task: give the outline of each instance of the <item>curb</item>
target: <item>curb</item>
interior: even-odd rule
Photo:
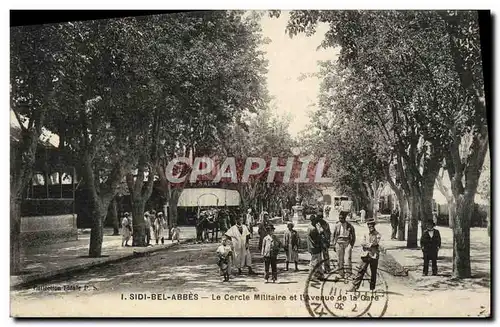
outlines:
[[[150,249],[141,249],[135,250],[131,253],[119,255],[99,261],[93,261],[75,265],[46,272],[32,274],[25,277],[18,281],[9,283],[11,291],[27,287],[32,284],[41,282],[72,273],[78,273],[92,268],[106,265],[144,256],[148,254],[166,250],[171,248],[179,244],[183,244],[191,241],[194,239],[190,238],[182,240],[178,243],[173,243],[165,245],[162,247],[154,247]]]
[[[410,270],[412,271],[408,271],[408,276],[409,276],[411,280],[416,281],[417,281],[418,277],[418,273],[417,275],[416,271]]]
[[[380,245],[379,244],[381,252],[383,252],[386,256],[390,257],[391,260],[397,264],[398,268],[399,268],[406,273],[406,277],[408,277],[412,280],[415,280],[415,276],[416,277],[414,272],[409,270],[404,266],[397,260],[396,260],[392,254],[390,254],[390,250],[387,250],[384,246]]]

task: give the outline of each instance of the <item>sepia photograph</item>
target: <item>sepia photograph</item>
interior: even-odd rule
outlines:
[[[492,240],[491,221],[491,78],[492,20],[490,11],[466,10],[247,10],[49,12],[35,11],[33,22],[21,11],[11,10],[9,51],[10,137],[10,316],[14,318],[119,317],[166,318],[324,318],[329,319],[416,318],[492,318],[491,261]]]

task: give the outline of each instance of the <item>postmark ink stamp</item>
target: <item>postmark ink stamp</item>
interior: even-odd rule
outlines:
[[[316,265],[311,271],[306,281],[303,298],[306,308],[312,317],[330,317],[349,318],[372,317],[382,317],[386,313],[389,301],[388,286],[382,274],[377,271],[377,282],[374,290],[369,290],[369,275],[364,278],[360,286],[357,290],[353,290],[353,281],[357,273],[356,269],[353,274],[340,274],[341,270],[335,269],[322,278],[318,276],[318,271],[325,261],[325,259]]]

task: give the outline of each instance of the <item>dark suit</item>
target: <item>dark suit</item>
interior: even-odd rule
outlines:
[[[395,239],[396,237],[397,230],[399,218],[399,212],[397,211],[393,211],[391,214],[390,218],[391,222],[392,232],[391,239]]]
[[[320,232],[321,242],[322,252],[324,263],[324,269],[326,273],[329,273],[331,270],[329,253],[329,249],[331,244],[331,232],[329,224],[321,217],[318,222],[321,227],[321,234]]]
[[[427,230],[425,230],[421,238],[420,243],[423,253],[424,265],[423,270],[423,274],[428,275],[429,261],[432,261],[432,274],[437,276],[437,262],[438,250],[441,246],[441,239],[439,231],[433,228],[433,234],[432,238]]]

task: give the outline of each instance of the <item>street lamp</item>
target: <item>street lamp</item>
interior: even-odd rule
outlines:
[[[300,203],[299,187],[299,183],[297,181],[296,184],[296,199],[295,197],[296,202],[295,206],[292,207],[293,213],[293,217],[292,217],[294,225],[295,223],[296,225],[300,219],[301,221],[303,208]],[[295,147],[291,149],[292,154],[297,158],[300,154],[300,148],[296,147]]]

